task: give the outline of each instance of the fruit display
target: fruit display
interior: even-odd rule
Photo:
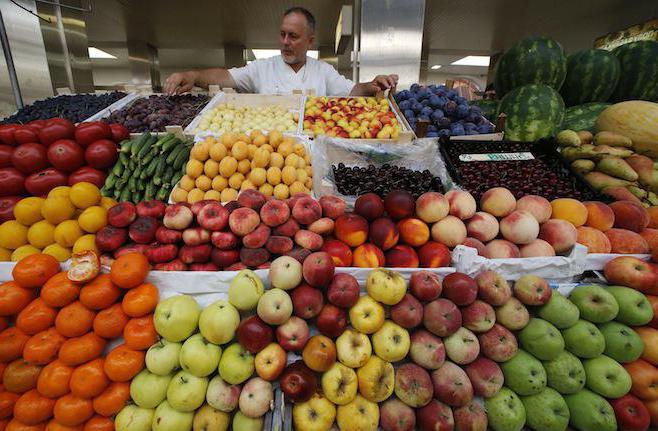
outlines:
[[[395,99],[401,111],[412,129],[416,132],[418,120],[429,121],[426,137],[431,137],[472,135],[492,133],[495,129],[488,119],[495,119],[495,115],[485,118],[479,106],[470,105],[466,99],[460,96],[455,90],[449,89],[444,85],[430,85],[426,87],[418,84],[413,84],[410,89],[401,91],[395,95]]]
[[[631,139],[634,149],[639,152],[654,157],[658,157],[658,133],[655,126],[658,115],[658,103],[654,103],[645,101],[628,101],[615,104],[604,110],[599,116],[596,121],[595,128],[596,132],[605,131],[619,133]]]
[[[560,90],[562,96],[566,105],[571,106],[597,102],[606,102],[611,96],[620,77],[620,65],[617,56],[609,51],[601,49],[588,49],[569,55],[567,59],[567,69],[566,78]]]
[[[379,100],[374,97],[328,97],[307,97],[304,108],[303,131],[309,133],[343,138],[362,139],[397,139],[402,129],[397,117],[390,107],[388,99],[384,98]]]
[[[313,173],[310,157],[303,143],[292,137],[284,136],[278,130],[264,134],[258,130],[254,130],[249,134],[225,133],[219,138],[207,137],[193,146],[185,170],[185,174],[173,191],[171,197],[174,202],[183,202],[194,203],[205,199],[226,202],[236,199],[239,192],[247,190],[257,190],[267,197],[273,196],[278,199],[284,199],[299,193],[310,194],[313,186]]]
[[[70,186],[59,186],[50,191],[46,198],[36,197],[29,197],[19,200],[13,208],[13,218],[0,224],[0,261],[18,261],[27,256],[40,253],[52,256],[60,262],[68,260],[72,254],[87,250],[97,251],[95,243],[97,234],[107,223],[107,211],[117,203],[113,200],[102,196],[97,186],[87,182],[80,182]]]
[[[105,121],[122,124],[132,133],[157,132],[165,132],[165,126],[172,125],[187,126],[204,106],[208,103],[209,99],[207,95],[197,95],[186,94],[182,95],[153,95],[135,100],[125,107],[112,113]]]
[[[180,139],[172,134],[168,134],[158,137],[147,132],[139,136],[122,142],[118,159],[112,168],[103,186],[102,192],[104,196],[110,196],[120,201],[130,201],[136,204],[142,201],[157,199],[162,201],[166,200],[174,186],[183,175],[186,163],[189,157],[192,143],[184,139]]]
[[[562,129],[569,129],[573,130],[594,132],[596,121],[600,113],[610,106],[610,103],[593,102],[580,105],[571,106],[566,109],[562,125]]]
[[[645,40],[627,43],[615,48],[612,52],[618,57],[621,69],[620,78],[610,100],[618,102],[628,100],[654,100],[658,99],[658,41],[650,40]]]
[[[126,255],[112,266],[109,273],[99,275],[100,264],[94,252],[88,252],[74,258],[73,267],[67,272],[60,272],[60,267],[53,257],[43,254],[35,254],[22,259],[13,269],[11,281],[0,284],[0,318],[3,324],[0,334],[0,360],[2,364],[2,388],[0,392],[0,423],[5,430],[113,429],[113,418],[130,398],[130,380],[144,368],[145,350],[158,339],[152,316],[159,297],[158,289],[152,284],[143,282],[149,270],[145,257],[138,254]]]
[[[104,109],[127,95],[126,93],[114,91],[112,92],[97,94],[86,94],[60,95],[37,101],[20,109],[14,114],[3,119],[0,123],[5,124],[25,124],[35,120],[45,120],[56,117],[64,118],[74,123],[78,123],[83,121]]]
[[[220,135],[226,133],[245,133],[255,130],[286,132],[297,132],[299,119],[299,112],[290,110],[280,105],[250,106],[237,106],[231,103],[220,103],[202,114],[199,123],[194,132],[200,134],[207,132]]]

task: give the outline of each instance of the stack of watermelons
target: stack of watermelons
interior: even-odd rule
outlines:
[[[625,100],[658,100],[658,41],[641,41],[628,43],[610,51],[595,49],[584,50],[566,57],[559,43],[544,37],[532,37],[517,42],[500,57],[495,74],[495,88],[500,101],[496,115],[504,112],[507,117],[505,130],[506,138],[513,141],[533,141],[553,135],[560,129],[591,130],[599,114],[609,105],[608,101],[615,102]]]

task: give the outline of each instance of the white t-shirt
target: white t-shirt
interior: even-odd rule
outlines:
[[[291,94],[293,90],[298,89],[304,92],[309,89],[314,89],[317,96],[348,96],[354,86],[353,82],[339,74],[332,66],[325,62],[308,57],[304,66],[296,73],[279,55],[270,58],[255,60],[243,67],[230,69],[229,72],[237,85],[237,90],[249,93],[274,94]]]

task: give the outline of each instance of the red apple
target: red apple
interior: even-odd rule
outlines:
[[[472,331],[478,333],[485,332],[492,328],[496,321],[496,317],[495,310],[488,304],[480,300],[476,300],[461,310],[462,316],[462,322],[463,326]]]
[[[344,331],[347,326],[347,315],[346,311],[331,304],[325,304],[316,318],[316,325],[320,333],[332,338],[337,338]]]
[[[626,431],[640,431],[647,430],[650,424],[650,415],[648,410],[640,399],[630,394],[628,394],[620,398],[609,401],[615,413],[619,430]]]
[[[473,387],[465,371],[455,363],[447,361],[438,369],[433,371],[431,375],[432,381],[434,388],[434,397],[438,400],[447,404],[453,407],[457,407],[462,406],[469,402],[473,397]]]
[[[430,403],[423,407],[416,410],[416,418],[417,426],[420,431],[454,431],[454,418],[451,408],[447,405],[434,399]]]
[[[551,299],[552,291],[547,281],[540,277],[533,275],[523,275],[514,283],[514,296],[525,305],[534,306],[544,305]]]
[[[311,254],[303,261],[303,275],[306,282],[312,286],[322,288],[328,286],[334,275],[335,265],[331,256],[325,252],[316,252]]]
[[[424,325],[429,331],[441,337],[446,337],[454,333],[461,327],[462,321],[461,313],[454,303],[447,299],[440,298],[431,302],[425,306],[423,319]]]
[[[304,319],[309,319],[316,316],[322,308],[323,304],[323,298],[322,291],[312,287],[305,283],[303,283],[292,291],[291,297],[293,304],[293,310],[294,314]]]
[[[339,307],[345,308],[349,308],[357,302],[360,296],[360,290],[358,282],[352,275],[344,273],[338,273],[340,274],[335,274],[327,290],[327,298],[329,302]]]
[[[439,297],[442,291],[442,283],[438,274],[428,271],[415,271],[410,278],[409,287],[410,293],[418,299],[418,300],[426,302],[431,301]]]
[[[478,287],[474,279],[463,273],[456,272],[447,275],[443,280],[443,286],[442,295],[456,304],[460,306],[465,306],[475,301],[478,291]]]
[[[502,371],[497,363],[485,357],[480,357],[470,364],[466,365],[465,370],[472,384],[475,395],[487,398],[494,396],[502,388],[504,381],[504,376]]]
[[[518,347],[517,340],[513,333],[504,327],[498,324],[496,324],[488,331],[478,335],[482,355],[497,362],[504,362],[512,358],[517,353]]]
[[[406,329],[410,329],[420,325],[423,319],[423,306],[415,297],[408,293],[404,295],[401,301],[391,307],[391,319],[396,323]]]
[[[483,406],[477,400],[472,400],[464,406],[454,409],[453,408],[453,413],[455,425],[455,430],[460,431],[487,431],[488,421],[487,414]]]
[[[236,335],[239,343],[249,351],[253,353],[256,353],[260,351],[273,341],[273,329],[263,321],[257,315],[253,315],[242,320],[237,328]]]
[[[296,316],[291,316],[286,323],[277,327],[276,334],[277,342],[287,351],[301,351],[310,337],[310,331],[308,325],[305,320]]]
[[[279,385],[286,398],[294,403],[307,401],[315,393],[317,386],[317,378],[314,372],[305,365],[303,361],[299,360],[287,366],[284,370],[279,381]]]
[[[484,271],[477,276],[475,280],[478,287],[478,297],[492,306],[501,306],[507,302],[512,296],[512,290],[508,283],[501,275],[494,271]]]

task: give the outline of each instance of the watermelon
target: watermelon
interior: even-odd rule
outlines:
[[[470,101],[469,104],[475,106],[480,106],[482,115],[491,122],[495,122],[496,118],[496,112],[500,101],[491,99],[480,99],[478,100]]]
[[[611,105],[608,103],[592,102],[570,107],[566,109],[563,123],[561,127],[563,129],[570,129],[576,131],[587,130],[594,133],[594,126],[598,116],[604,110]]]
[[[495,74],[494,84],[497,95],[500,99],[510,91],[521,86],[529,84],[545,84],[557,90],[561,87],[566,75],[566,59],[561,44],[551,39],[543,37],[531,37],[519,41],[503,54],[498,62]]]
[[[567,59],[567,71],[566,78],[560,92],[566,105],[571,106],[592,102],[604,102],[608,100],[619,79],[620,73],[619,61],[615,55],[608,51],[600,49],[589,49],[570,55]]]
[[[498,113],[506,113],[505,134],[506,140],[515,141],[533,141],[552,136],[556,133],[563,121],[565,109],[563,100],[558,92],[548,85],[540,84],[530,84],[515,89],[508,93],[500,102]]]
[[[639,100],[658,100],[658,42],[654,41],[645,40],[641,41],[632,42],[619,46],[612,51],[619,59],[621,70],[620,78],[612,94],[611,101]]]

